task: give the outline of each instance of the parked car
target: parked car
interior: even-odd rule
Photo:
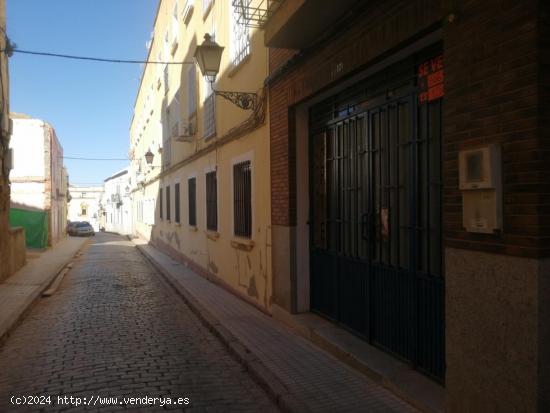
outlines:
[[[75,227],[75,235],[78,236],[95,236],[95,232],[93,228],[89,222],[84,221],[82,222],[78,222]]]
[[[67,234],[70,235],[76,235],[76,225],[80,223],[79,221],[71,221],[73,222],[68,222],[67,227]]]

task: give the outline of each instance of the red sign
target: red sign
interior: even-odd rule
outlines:
[[[443,55],[439,55],[421,64],[418,68],[419,103],[424,103],[429,102],[444,97],[444,72]]]

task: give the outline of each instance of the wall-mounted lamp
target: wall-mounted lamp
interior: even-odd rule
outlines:
[[[154,154],[152,153],[150,149],[148,149],[144,156],[147,164],[150,168],[161,167],[157,165],[152,165],[152,163],[154,158]]]
[[[214,93],[223,97],[243,109],[247,109],[256,110],[258,97],[256,93],[227,91],[221,91],[215,90],[213,84],[220,68],[221,58],[224,48],[212,40],[211,36],[207,32],[204,36],[202,44],[197,46],[195,52],[194,57],[198,65],[203,76],[210,82]]]

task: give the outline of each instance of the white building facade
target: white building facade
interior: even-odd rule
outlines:
[[[128,168],[116,173],[104,180],[104,194],[102,204],[104,208],[104,227],[105,231],[128,235],[132,233],[132,206],[130,196],[130,190],[131,180]]]
[[[69,192],[70,200],[68,206],[68,220],[72,222],[79,221],[85,221],[90,223],[96,232],[100,230],[100,225],[102,220],[104,209],[102,203],[102,197],[105,189],[101,186],[69,186]]]

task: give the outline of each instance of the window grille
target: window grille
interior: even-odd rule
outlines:
[[[169,124],[170,118],[170,112],[167,108],[164,112],[164,119],[162,119],[160,125],[162,129],[163,144],[162,155],[162,166],[166,166],[170,165],[171,159],[171,141]]]
[[[242,62],[250,53],[250,43],[249,28],[240,18],[239,12],[233,2],[231,17],[232,21],[231,40],[231,59],[233,66],[236,66]]]
[[[171,218],[171,212],[170,193],[170,186],[167,186],[166,189],[166,218],[169,222]]]
[[[244,24],[248,27],[263,28],[265,25],[285,0],[232,0],[232,4],[235,10],[238,14],[238,19],[240,23]]]
[[[180,223],[180,184],[176,182],[175,187],[175,221],[176,223]]]
[[[250,238],[252,231],[252,219],[251,196],[251,161],[246,161],[235,164],[233,167],[234,199],[234,235],[242,237]]]
[[[164,91],[165,95],[168,93],[169,89],[169,69],[167,64],[164,68],[163,78],[164,80]]]
[[[159,190],[159,216],[162,221],[163,219],[163,190],[161,187]]]
[[[217,218],[217,174],[215,170],[210,172],[206,173],[206,204],[207,212],[207,229],[213,231],[217,231],[218,227]]]
[[[189,213],[189,226],[197,226],[196,213],[196,178],[194,177],[188,179],[188,197],[189,209],[188,207]]]
[[[204,108],[203,131],[203,137],[207,138],[215,134],[216,130],[215,119],[215,94],[211,92],[206,98],[204,102]]]
[[[196,70],[194,66],[190,66],[188,73],[188,113],[189,117],[195,116],[197,108],[196,75]]]

